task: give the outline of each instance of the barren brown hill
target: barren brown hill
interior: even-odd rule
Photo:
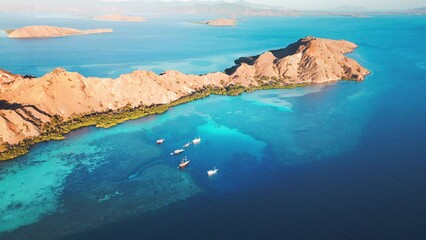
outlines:
[[[215,26],[235,26],[237,22],[237,20],[235,19],[229,19],[219,18],[221,19],[216,19],[205,21],[204,23],[208,25]]]
[[[19,28],[8,33],[8,38],[37,38],[58,37],[74,35],[93,34],[104,33],[108,33],[114,31],[111,29],[99,29],[85,30],[81,30],[70,28],[66,28],[50,26],[26,26],[28,27]]]
[[[279,82],[292,83],[320,83],[345,79],[363,80],[369,72],[361,66],[354,60],[347,57],[343,54],[353,51],[357,46],[356,44],[342,40],[336,40],[322,39],[311,37],[306,37],[295,43],[291,44],[285,48],[266,52],[260,55],[241,58],[236,61],[237,65],[225,71],[231,75],[233,79],[238,78],[252,79],[257,78],[268,78]]]
[[[223,73],[217,72],[204,75],[191,75],[171,70],[159,75],[152,72],[138,70],[128,74],[124,74],[115,79],[90,77],[85,77],[80,74],[59,68],[39,78],[31,78],[13,74],[6,71],[0,71],[0,159],[9,159],[25,153],[30,145],[45,140],[61,138],[64,133],[83,126],[94,125],[102,127],[109,127],[126,120],[164,111],[169,107],[211,94],[238,94],[244,91],[269,88],[286,88],[346,79],[361,81],[370,72],[353,60],[343,55],[352,51],[358,46],[350,42],[341,40],[340,41],[306,37],[285,48],[266,52],[260,55],[236,59],[236,65]]]

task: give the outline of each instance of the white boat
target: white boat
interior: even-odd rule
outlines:
[[[193,140],[192,141],[193,144],[199,144],[201,142],[201,138],[199,137],[197,138],[196,138]]]
[[[187,143],[182,147],[186,148],[190,146],[191,144],[191,142]]]
[[[177,155],[185,151],[184,149],[178,149],[173,152],[169,154],[171,155]]]
[[[179,168],[182,169],[186,167],[187,167],[190,162],[190,160],[188,160],[186,156],[181,160],[181,161],[179,165]]]
[[[157,144],[161,144],[164,143],[165,139],[163,137],[162,139],[158,139],[156,142]]]
[[[216,174],[219,169],[218,170],[215,166],[213,170],[208,170],[207,172],[208,176],[211,176]]]

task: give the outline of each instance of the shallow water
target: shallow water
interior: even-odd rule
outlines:
[[[343,82],[286,90],[259,91],[235,97],[213,96],[175,107],[165,113],[124,123],[110,129],[85,128],[70,133],[65,141],[53,141],[32,146],[30,154],[0,165],[0,239],[94,239],[118,239],[124,236],[128,239],[346,239],[422,239],[425,235],[426,157],[426,102],[422,90],[426,87],[424,62],[426,18],[421,16],[385,16],[366,18],[327,17],[285,18],[247,18],[235,28],[214,28],[187,23],[199,19],[176,17],[157,17],[146,23],[116,23],[64,17],[1,15],[0,29],[8,29],[28,24],[50,24],[81,28],[112,27],[115,32],[111,34],[32,40],[14,40],[0,37],[2,63],[0,67],[14,72],[39,76],[59,66],[88,75],[111,77],[140,68],[161,72],[166,69],[175,69],[189,73],[220,71],[232,65],[234,59],[287,45],[306,35],[351,40],[360,46],[351,56],[373,72],[364,82]],[[181,156],[169,156],[171,152],[196,137],[202,137],[201,144],[189,146]],[[192,161],[186,170],[177,169],[178,162],[185,154]],[[207,177],[206,171],[215,167],[219,168],[218,175]],[[163,136],[167,141],[161,145],[155,144],[155,140]]]

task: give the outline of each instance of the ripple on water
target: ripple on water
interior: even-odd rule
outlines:
[[[34,233],[34,239],[52,239],[89,229],[108,223],[122,220],[134,215],[155,209],[189,197],[200,191],[188,173],[177,171],[176,168],[158,160],[163,152],[154,142],[147,138],[147,131],[139,126],[130,124],[125,127],[117,127],[109,129],[96,129],[89,131],[90,134],[74,134],[64,141],[56,141],[39,144],[26,156],[16,161],[8,163],[7,167],[1,169],[2,175],[0,182],[0,219],[2,223],[0,229],[6,236],[15,239],[27,239],[28,232]],[[140,169],[134,178],[128,179],[129,174],[136,169]],[[53,230],[41,232],[35,229],[52,229]],[[21,226],[20,230],[9,233],[5,232],[14,230]]]
[[[5,171],[1,171],[2,178],[0,182],[0,232],[10,231],[22,226],[36,222],[44,216],[52,213],[56,211],[59,204],[58,197],[62,191],[66,176],[72,172],[73,166],[56,157],[52,157],[30,165],[15,164],[16,166]]]
[[[243,100],[251,102],[258,106],[267,106],[274,107],[281,111],[292,111],[292,105],[289,101],[290,98],[295,97],[299,97],[321,91],[324,86],[316,85],[317,86],[312,86],[301,88],[290,89],[280,90],[281,89],[274,90],[262,91],[258,91],[248,94],[243,94],[241,97]]]
[[[10,231],[29,224],[35,223],[48,215],[53,214],[60,209],[61,202],[59,198],[63,194],[65,184],[68,178],[78,166],[83,166],[87,171],[91,171],[105,163],[104,162],[103,154],[108,150],[102,147],[91,145],[89,140],[100,136],[95,134],[70,139],[67,141],[54,141],[40,144],[32,148],[29,154],[14,161],[5,163],[3,168],[0,168],[1,175],[0,184],[0,223],[0,232]]]
[[[266,150],[282,163],[299,162],[336,154],[351,145],[356,139],[362,111],[351,111],[351,105],[359,99],[347,95],[343,89],[341,94],[348,96],[337,102],[332,98],[324,97],[317,87],[302,89],[261,91],[236,97],[214,96],[170,109],[167,113],[125,123],[110,129],[94,129],[83,135],[75,134],[65,141],[42,143],[21,160],[2,169],[3,175],[0,180],[1,198],[0,207],[2,220],[9,222],[0,230],[7,231],[23,227],[7,235],[17,239],[25,239],[25,233],[34,232],[38,229],[55,229],[49,232],[40,233],[34,238],[45,239],[63,236],[120,220],[188,198],[201,191],[204,183],[217,190],[229,191],[248,183],[246,176],[232,170],[243,169],[245,174],[253,174],[252,167],[262,163]],[[181,171],[176,170],[178,158],[171,157],[169,153],[193,138],[202,137],[202,144],[192,146],[185,152],[193,161],[188,169]],[[221,168],[219,176],[210,182],[205,172],[214,166]],[[160,136],[167,139],[163,145],[157,146],[154,140]],[[28,185],[21,184],[21,179],[30,179]],[[300,96],[307,96],[297,102],[293,98]],[[311,104],[321,97],[322,104]],[[66,219],[75,219],[71,223]],[[346,138],[352,141],[341,141]]]

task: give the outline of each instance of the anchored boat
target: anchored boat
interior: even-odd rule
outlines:
[[[186,156],[181,160],[181,161],[179,165],[179,168],[182,169],[186,167],[187,167],[190,162],[190,160],[188,160]]]
[[[201,142],[201,138],[199,137],[197,138],[196,138],[193,140],[192,141],[193,144],[199,144]]]
[[[171,155],[177,155],[185,151],[184,149],[178,149],[173,152],[169,154]]]
[[[186,148],[190,146],[191,144],[191,142],[187,143],[182,147]]]
[[[219,169],[218,170],[215,166],[213,170],[208,170],[207,172],[208,176],[211,176],[216,174]]]
[[[161,144],[164,143],[165,139],[163,137],[162,139],[158,139],[156,142],[157,144]]]

